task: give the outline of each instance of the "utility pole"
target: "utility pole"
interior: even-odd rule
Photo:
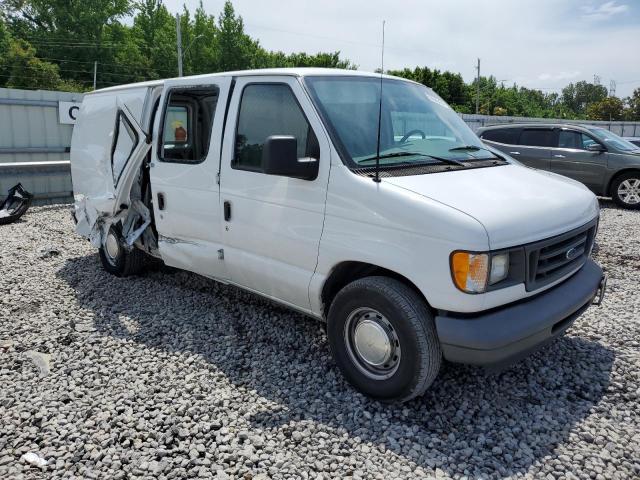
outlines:
[[[94,61],[94,65],[93,84],[93,90],[96,90],[97,82],[97,61]]]
[[[177,12],[176,17],[176,21],[177,43],[178,67],[178,76],[181,77],[183,76],[183,66],[182,62],[183,60],[182,49],[181,26],[180,20],[180,16]]]
[[[475,113],[479,115],[479,111],[480,91],[480,60],[478,57],[477,62],[477,68],[476,66],[477,72],[477,80],[476,78],[477,83],[476,102],[476,109]]]
[[[609,95],[610,97],[614,97],[616,93],[616,81],[612,79],[611,81],[610,79]]]

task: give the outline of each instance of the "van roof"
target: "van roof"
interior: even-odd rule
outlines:
[[[380,73],[367,72],[356,70],[352,70],[325,68],[274,68],[270,69],[260,69],[224,72],[197,75],[182,77],[174,77],[170,79],[190,79],[207,78],[219,76],[230,77],[252,76],[269,75],[284,75],[300,77],[309,76],[334,76],[338,75],[345,76],[360,76],[380,78]],[[101,89],[86,93],[85,95],[107,92],[118,90],[142,87],[149,87],[162,86],[167,79],[154,80],[120,85]],[[410,80],[388,75],[383,75],[384,78],[397,79],[408,81],[414,83]]]

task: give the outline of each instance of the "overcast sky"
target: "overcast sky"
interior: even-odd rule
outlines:
[[[380,66],[380,52],[382,20],[386,20],[385,70],[419,65],[459,72],[467,82],[475,75],[476,58],[481,58],[481,74],[493,75],[500,80],[546,91],[557,91],[570,82],[593,79],[596,73],[607,88],[611,79],[617,82],[617,95],[625,97],[640,85],[640,0],[394,0],[233,0],[235,11],[243,17],[247,32],[267,49],[288,52],[338,51],[362,69],[371,71]],[[193,12],[200,0],[165,0],[165,4],[174,13],[181,10],[183,2]],[[206,11],[217,16],[225,0],[203,0]]]

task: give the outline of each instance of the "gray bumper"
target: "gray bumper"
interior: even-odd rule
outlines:
[[[594,298],[604,286],[602,269],[592,260],[588,259],[584,266],[572,276],[560,284],[530,299],[526,300],[471,317],[436,316],[435,322],[444,357],[448,360],[454,362],[490,366],[501,366],[517,360],[564,332],[592,303]]]

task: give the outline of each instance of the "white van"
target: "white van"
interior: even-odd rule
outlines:
[[[594,301],[601,300],[605,284],[602,269],[589,258],[600,217],[597,199],[583,185],[555,174],[528,169],[499,151],[485,147],[456,113],[428,87],[402,79],[353,71],[318,69],[276,69],[204,75],[120,86],[89,93],[84,98],[73,134],[71,153],[77,231],[98,247],[105,270],[121,277],[140,272],[145,256],[157,257],[167,264],[250,290],[327,323],[328,338],[336,362],[349,382],[368,395],[387,401],[404,401],[423,393],[436,377],[443,360],[490,366],[507,364],[564,332]]]

